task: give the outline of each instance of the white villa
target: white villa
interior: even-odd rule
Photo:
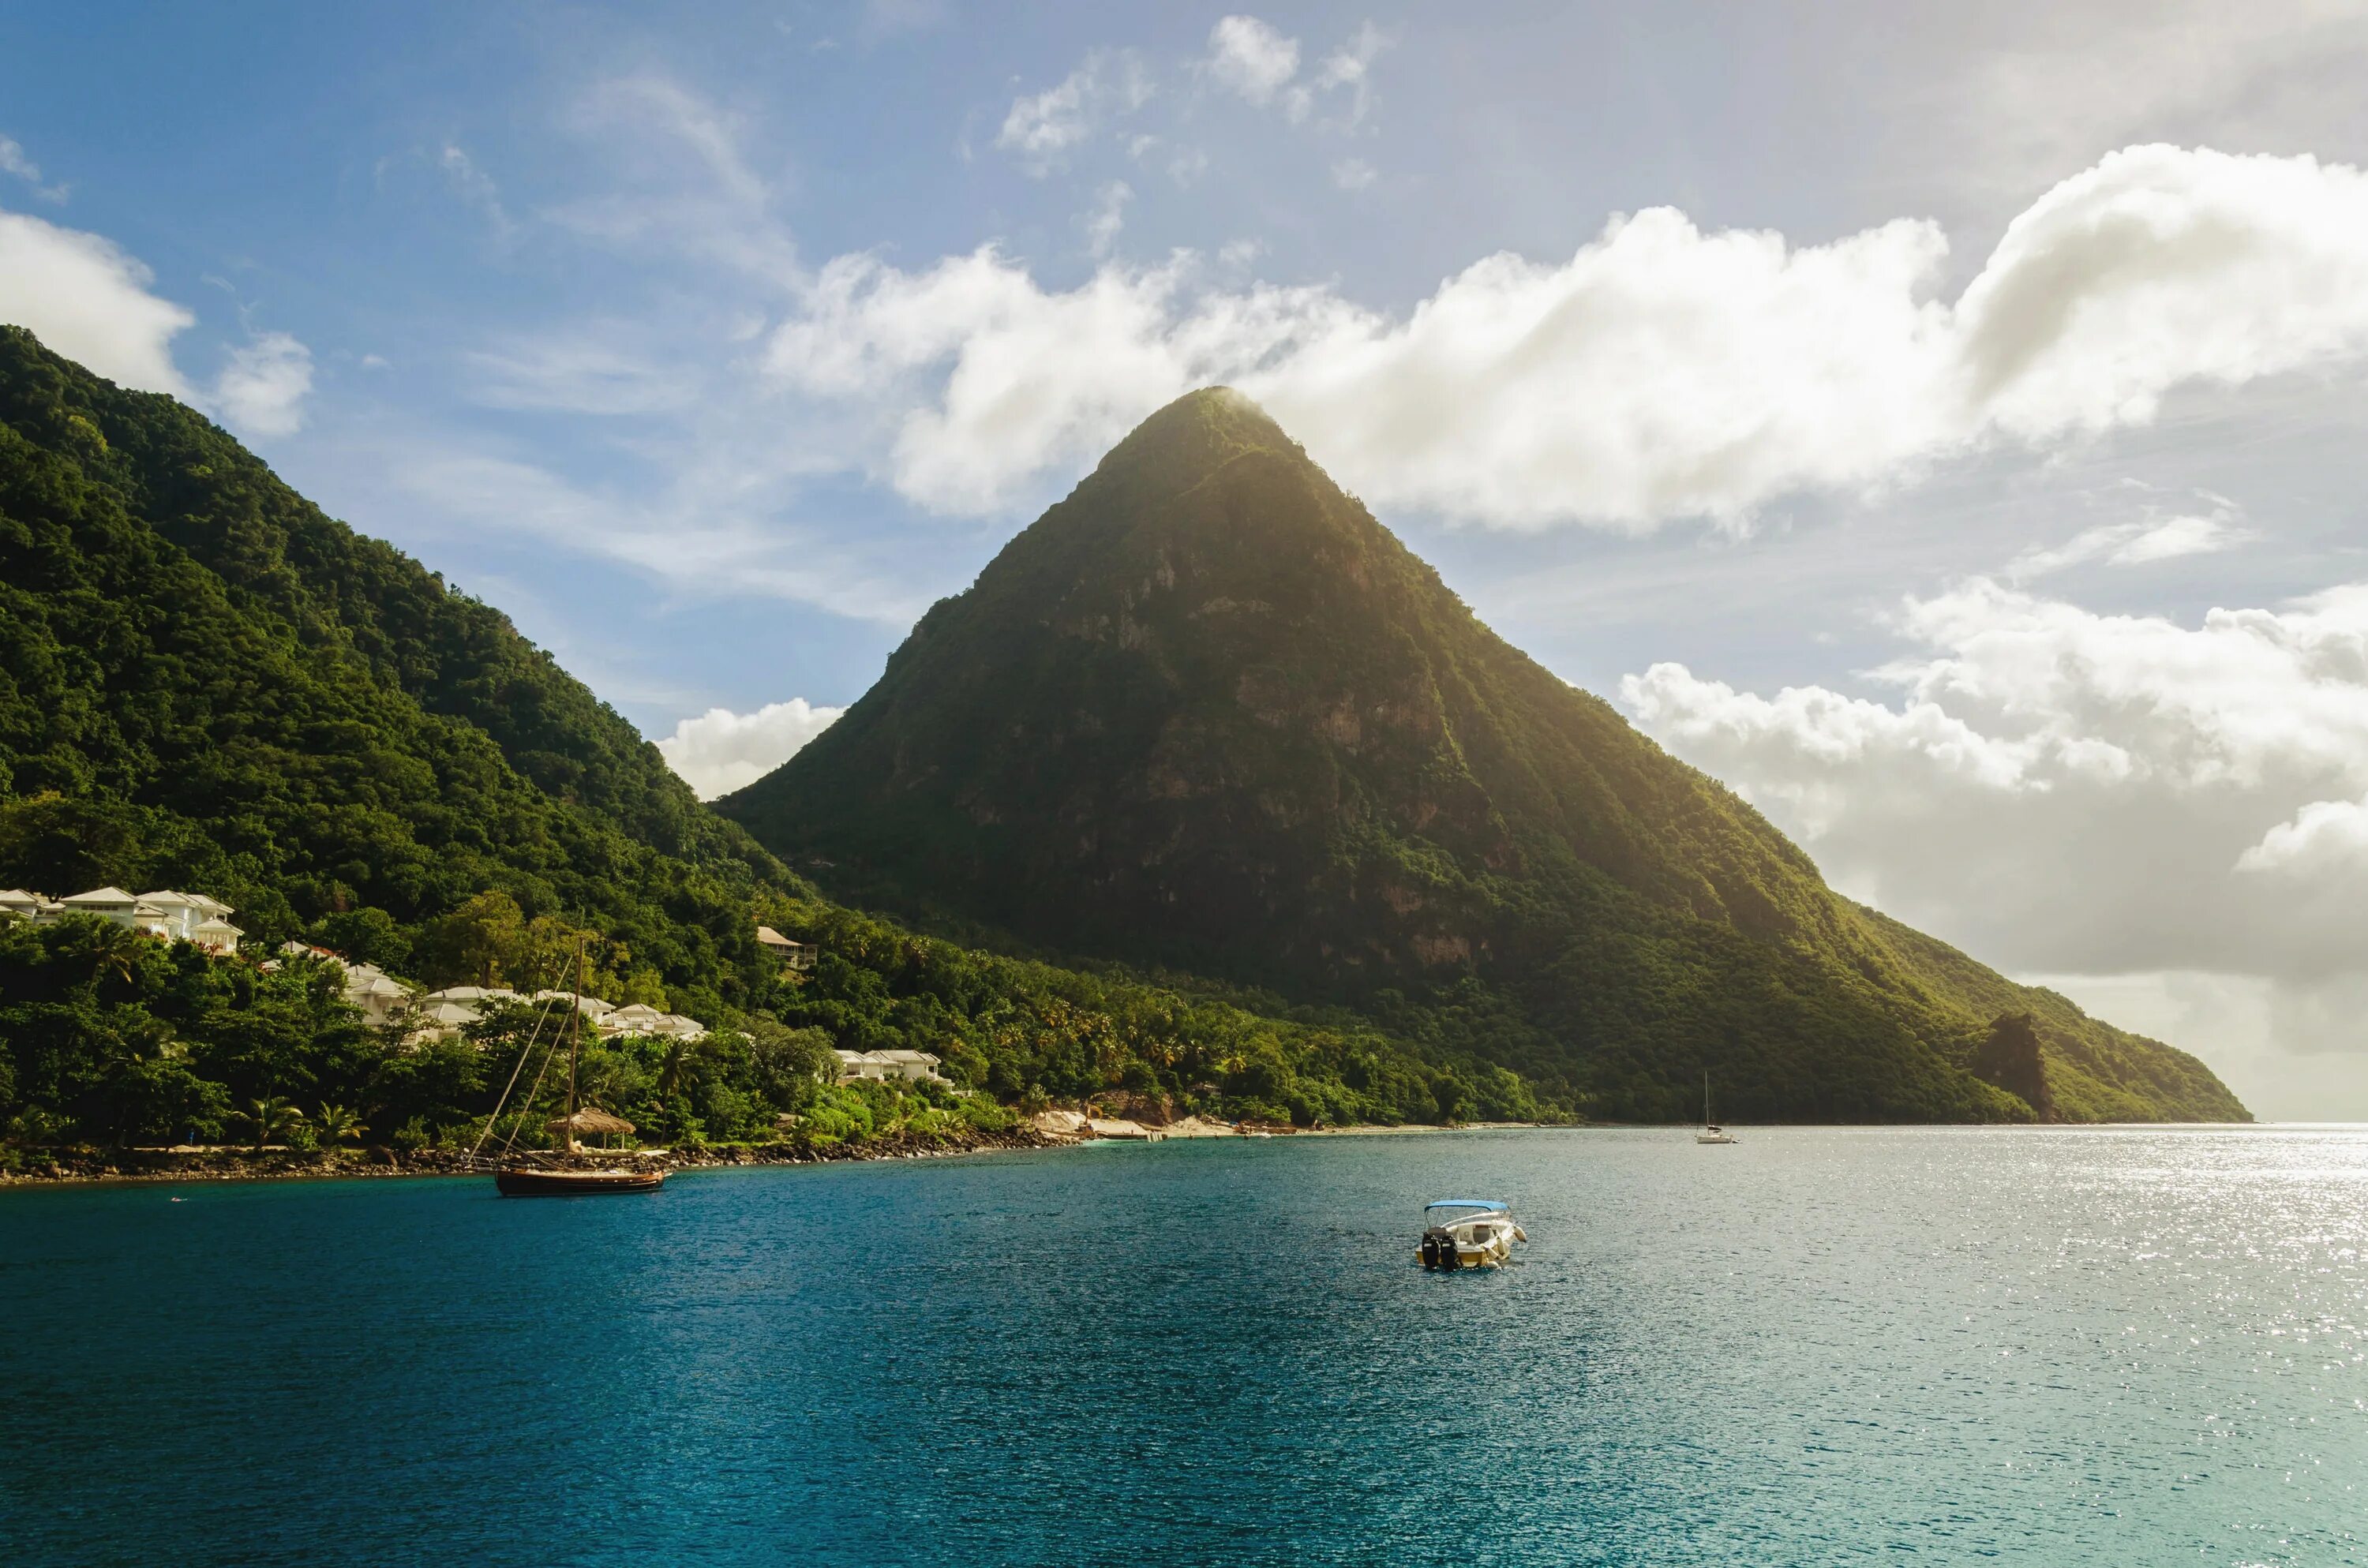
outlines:
[[[344,992],[346,1000],[362,1012],[366,1022],[375,1026],[392,1023],[410,1013],[415,1005],[415,991],[368,962],[350,960],[333,950],[293,940],[282,943],[279,951],[282,958],[306,957],[335,961],[345,971]],[[276,959],[263,965],[268,970],[279,968]]]
[[[233,907],[207,895],[164,890],[136,894],[110,885],[53,901],[25,890],[0,891],[0,910],[18,915],[37,924],[48,924],[75,913],[95,915],[125,927],[169,940],[187,941],[221,955],[235,954],[244,931],[228,922]]]
[[[604,1039],[633,1036],[672,1039],[691,1041],[705,1038],[706,1027],[687,1017],[664,1013],[645,1004],[636,1004],[615,1008],[598,1017],[596,1028]]]
[[[341,961],[346,969],[345,998],[361,1010],[368,1024],[385,1025],[412,1006],[412,991],[369,963]]]
[[[889,1080],[949,1082],[937,1071],[940,1059],[931,1053],[908,1050],[858,1051],[841,1050],[835,1051],[840,1062],[839,1083],[865,1080],[885,1081]]]
[[[572,1002],[604,1040],[635,1035],[693,1041],[705,1038],[709,1030],[697,1020],[639,1004],[620,1007],[598,997],[546,989],[528,996],[507,988],[456,985],[427,994],[418,999],[413,1040],[455,1037],[465,1027],[479,1020],[487,1004],[505,1001],[538,1005]],[[348,997],[354,991],[349,978]]]
[[[567,992],[546,989],[534,994],[531,1000],[538,1003],[572,1000],[579,1011],[588,1018],[597,1021],[618,1010],[615,1005],[597,997]]]
[[[809,971],[814,966],[819,949],[814,946],[790,938],[768,926],[759,924],[757,927],[757,937],[761,946],[784,960],[785,971]]]

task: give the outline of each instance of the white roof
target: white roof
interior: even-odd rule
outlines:
[[[880,1051],[870,1053],[876,1060],[893,1063],[920,1062],[933,1065],[939,1063],[939,1058],[931,1053],[904,1049]]]
[[[0,904],[15,905],[19,904],[38,906],[49,902],[40,895],[21,889],[0,891]]]
[[[463,1024],[476,1021],[478,1013],[476,1009],[456,1003],[445,1002],[425,1008],[421,1016],[427,1022],[438,1024]]]
[[[408,989],[383,974],[374,973],[366,977],[349,977],[345,990],[349,996],[370,995],[385,996],[408,995]]]
[[[588,1016],[598,1017],[616,1011],[615,1005],[599,998],[564,991],[546,989],[534,994],[531,999],[536,1002],[564,1001],[574,999],[579,1009]]]
[[[633,1004],[614,1010],[610,1017],[621,1021],[647,1021],[659,1019],[667,1016],[647,1004]]]
[[[143,901],[135,904],[133,912],[135,917],[145,917],[162,919],[166,917],[165,911]]]
[[[791,947],[797,945],[769,926],[759,924],[757,927],[757,937],[761,944],[771,946]]]
[[[232,907],[208,895],[188,893],[167,889],[139,894],[142,902],[180,905],[202,909],[217,915],[227,915],[233,912]]]
[[[138,902],[134,895],[119,888],[108,886],[67,897],[58,902],[67,905],[103,905],[133,904]]]
[[[489,999],[521,1000],[517,992],[505,988],[488,988],[471,985],[458,985],[428,993],[425,1000],[431,1003],[476,1001]]]

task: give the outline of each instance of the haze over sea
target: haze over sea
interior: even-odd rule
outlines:
[[[647,1199],[500,1201],[485,1179],[70,1188],[0,1193],[0,1535],[8,1562],[871,1563],[1208,1562],[1781,1563],[1899,1559],[2089,1564],[2359,1562],[2368,1506],[2368,1129],[1758,1130],[1734,1149],[1697,1149],[1682,1132],[1553,1131],[1181,1142],[939,1162],[692,1173]],[[1507,1197],[1532,1236],[1521,1266],[1490,1276],[1427,1276],[1411,1262],[1425,1199]]]

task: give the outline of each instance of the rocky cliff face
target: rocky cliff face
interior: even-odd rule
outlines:
[[[1747,805],[1487,631],[1446,586],[1248,400],[1221,388],[1190,395],[1155,415],[992,562],[971,589],[928,612],[871,693],[781,770],[722,803],[724,812],[845,893],[925,915],[1001,926],[1047,949],[1153,963],[1363,1006],[1485,991],[1508,1063],[1565,1078],[1609,1109],[1670,1115],[1713,1059],[1736,1114],[2027,1116],[2029,1108],[1967,1072],[1987,1006],[1827,891],[1808,859]],[[2242,1114],[2209,1074],[2182,1056],[2178,1088],[2129,1097],[2100,1077],[2094,1106]],[[2064,1051],[2099,1027],[2065,1006],[2055,1030]]]

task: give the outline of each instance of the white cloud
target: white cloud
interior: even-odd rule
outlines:
[[[1085,218],[1082,225],[1087,234],[1090,254],[1099,259],[1110,254],[1124,226],[1126,207],[1134,195],[1132,187],[1123,181],[1112,181],[1101,188],[1093,210]]]
[[[1245,15],[1229,15],[1220,19],[1211,30],[1205,70],[1217,84],[1256,106],[1271,103],[1299,72],[1300,43],[1259,18]]]
[[[1346,89],[1350,95],[1350,106],[1342,122],[1342,129],[1355,129],[1367,118],[1372,104],[1371,75],[1372,63],[1389,46],[1391,40],[1370,20],[1361,24],[1356,35],[1325,59],[1313,76],[1315,90]]]
[[[266,437],[290,436],[303,426],[303,402],[313,388],[313,358],[306,346],[285,332],[264,332],[232,352],[229,363],[216,382],[213,398],[229,423],[245,434]]]
[[[680,363],[638,348],[633,340],[643,331],[630,322],[603,319],[568,332],[505,339],[495,348],[467,354],[466,361],[480,376],[469,393],[474,401],[490,407],[614,415],[637,415],[688,408],[700,395],[699,379]]]
[[[750,714],[738,714],[720,707],[678,722],[673,734],[655,743],[669,765],[704,800],[711,800],[749,785],[772,771],[841,715],[843,708],[814,707],[802,698],[768,705]]]
[[[810,399],[850,401],[880,408],[888,440],[875,459],[901,494],[941,513],[975,513],[1010,506],[1042,468],[1088,461],[1151,408],[1190,387],[1234,371],[1324,314],[1324,296],[1314,290],[1256,290],[1246,295],[1214,294],[1180,308],[1190,258],[1146,269],[1110,264],[1075,290],[1049,294],[992,246],[913,274],[864,256],[840,257],[825,267],[807,291],[803,312],[775,331],[768,361],[785,387]]]
[[[1807,489],[1877,494],[1945,460],[2002,441],[2045,448],[2151,418],[2174,389],[2355,363],[2368,347],[2368,175],[2315,161],[2150,147],[2123,151],[2056,187],[2019,217],[1958,301],[1933,299],[1948,244],[1935,224],[1901,219],[1825,244],[1795,247],[1770,232],[1704,233],[1668,208],[1620,219],[1561,265],[1501,254],[1474,263],[1403,316],[1372,312],[1326,289],[1208,288],[1186,260],[1142,269],[1112,262],[1074,290],[1045,290],[1021,264],[988,248],[912,274],[854,256],[826,266],[773,345],[776,369],[818,393],[880,402],[897,436],[881,463],[902,493],[945,511],[990,512],[1026,494],[1038,475],[1105,446],[1159,403],[1201,381],[1229,381],[1258,397],[1346,483],[1371,501],[1516,528],[1578,521],[1638,532],[1686,517],[1741,528],[1770,501]]]
[[[2368,799],[2346,801],[2319,801],[2304,805],[2291,819],[2270,827],[2260,842],[2246,850],[2237,862],[2239,871],[2311,873],[2331,869],[2351,876],[2368,870]]]
[[[617,249],[712,264],[770,289],[797,277],[800,264],[793,237],[773,213],[773,186],[761,171],[771,165],[743,119],[665,75],[606,79],[571,103],[564,120],[570,128],[598,140],[618,187],[607,193],[539,209],[536,217],[578,236]]]
[[[154,277],[145,266],[99,235],[70,230],[25,215],[0,211],[0,320],[30,328],[46,347],[104,377],[136,389],[188,397],[190,391],[171,359],[171,340],[196,321],[192,312],[149,291]]]
[[[2011,971],[2109,977],[2196,970],[2254,979],[2294,1005],[2274,1012],[2289,1047],[2361,1046],[2359,1031],[2299,998],[2368,979],[2368,585],[2347,585],[2274,609],[2215,609],[2191,626],[2155,617],[2108,616],[1980,580],[1903,607],[1894,628],[1918,650],[1872,675],[1903,695],[1896,706],[1809,686],[1759,697],[1663,664],[1622,682],[1622,697],[1645,727],[1682,757],[1733,783],[1808,847],[1838,886]]]
[[[1338,161],[1332,165],[1331,174],[1335,186],[1345,190],[1355,190],[1369,187],[1378,179],[1378,172],[1372,164],[1362,159],[1353,157]]]
[[[2157,516],[2089,528],[2056,547],[2034,547],[2019,553],[2007,571],[2008,578],[2017,583],[2091,562],[2124,568],[2233,549],[2254,537],[2252,531],[2240,526],[2236,507],[2217,498],[2209,512]]]
[[[507,244],[515,237],[516,228],[501,199],[498,186],[461,145],[447,142],[435,157],[450,186],[461,201],[483,214],[497,241]]]
[[[0,134],[0,173],[21,179],[34,187],[35,194],[46,200],[63,203],[68,195],[68,188],[62,185],[52,187],[41,185],[41,170],[17,142]]]
[[[1140,108],[1153,95],[1152,82],[1140,56],[1133,51],[1094,51],[1065,80],[1038,94],[1019,97],[1010,107],[996,136],[996,146],[1018,156],[1029,172],[1041,176],[1058,165],[1064,156],[1091,138],[1109,117]]]

